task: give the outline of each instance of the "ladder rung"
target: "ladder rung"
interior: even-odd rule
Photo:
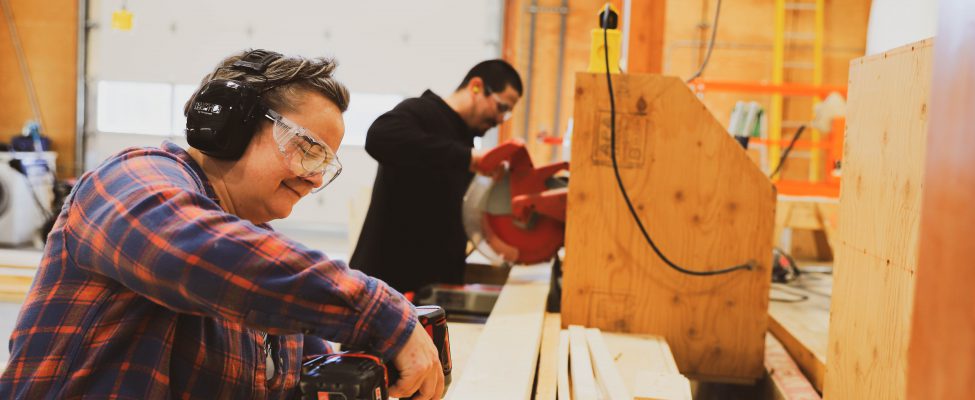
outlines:
[[[783,65],[784,68],[795,69],[814,69],[814,64],[811,62],[800,62],[790,61],[788,62],[784,62]]]
[[[785,3],[785,10],[804,11],[816,11],[816,3],[808,3],[800,2],[798,3]]]
[[[784,33],[784,38],[788,40],[815,40],[815,32],[798,32],[788,31]]]

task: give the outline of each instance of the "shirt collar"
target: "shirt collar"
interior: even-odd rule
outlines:
[[[452,118],[456,124],[463,129],[463,131],[469,135],[471,139],[478,136],[471,127],[470,128],[460,115],[443,100],[440,96],[428,89],[420,97],[433,102],[445,110],[447,114],[452,116]]]
[[[188,164],[199,178],[203,185],[205,193],[209,198],[220,205],[220,201],[208,177],[202,168],[190,155],[186,150],[169,140],[164,140],[161,146],[163,150],[174,155]]]

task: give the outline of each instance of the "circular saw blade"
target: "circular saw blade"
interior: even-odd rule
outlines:
[[[480,175],[476,175],[472,181],[464,197],[462,213],[462,219],[465,231],[475,250],[486,258],[493,265],[501,265],[505,263],[504,257],[492,248],[488,242],[491,231],[485,229],[484,217],[490,207],[495,212],[505,212],[504,205],[497,205],[501,190],[495,190],[495,182],[492,178]],[[511,205],[509,200],[507,204],[507,214],[511,214]],[[510,199],[510,190],[508,197]]]
[[[562,246],[564,239],[564,223],[541,215],[534,215],[525,222],[516,220],[512,215],[511,194],[509,176],[506,171],[496,179],[479,175],[474,178],[464,198],[463,213],[463,221],[465,230],[476,251],[485,257],[494,265],[500,265],[506,262],[525,264],[541,262],[550,259]],[[546,183],[549,189],[567,186],[563,179],[551,178]]]

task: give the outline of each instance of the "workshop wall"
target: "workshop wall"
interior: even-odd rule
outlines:
[[[165,138],[186,145],[179,130],[184,122],[180,111],[183,99],[220,59],[240,49],[262,47],[305,56],[334,56],[338,61],[337,77],[353,92],[344,144],[338,153],[344,167],[341,177],[321,193],[308,196],[297,205],[292,216],[273,225],[315,247],[331,250],[330,254],[345,252],[351,201],[367,201],[377,166],[360,145],[367,126],[379,111],[360,109],[370,103],[377,109],[391,106],[403,98],[419,96],[427,87],[442,95],[452,92],[469,68],[479,61],[500,56],[502,1],[488,0],[457,2],[446,0],[425,2],[423,8],[407,2],[389,0],[366,2],[322,2],[311,0],[285,0],[274,3],[224,0],[208,1],[127,2],[126,7],[134,15],[131,31],[111,30],[112,13],[122,8],[123,0],[96,0],[91,2],[90,17],[95,24],[90,34],[88,83],[91,88],[86,163],[89,168],[123,147],[157,145]],[[104,127],[116,120],[130,118],[122,115],[131,99],[99,101],[101,82],[138,82],[170,85],[171,102],[156,102],[174,116],[169,130],[165,114],[154,117],[162,121],[162,132],[136,134],[120,129],[99,129],[99,118],[107,118]],[[160,93],[167,97],[165,86]]]
[[[532,96],[529,104],[520,104],[502,131],[504,137],[522,137],[528,142],[535,158],[547,159],[568,155],[568,151],[541,143],[540,137],[565,135],[573,109],[574,73],[587,69],[590,44],[589,31],[596,26],[598,11],[605,1],[583,0],[507,0],[505,56],[524,72],[530,63],[535,74],[531,80]],[[766,0],[723,0],[712,57],[702,77],[706,79],[747,82],[772,81],[774,27],[774,2]],[[632,0],[632,7],[646,17],[664,8],[662,50],[655,41],[648,40],[645,52],[662,51],[663,74],[687,78],[697,70],[704,57],[712,27],[717,0]],[[823,85],[846,85],[850,60],[863,55],[871,0],[825,0],[825,23]],[[771,96],[742,93],[707,92],[701,100],[723,125],[727,126],[731,111],[737,101],[757,101],[768,110]],[[812,118],[812,98],[787,97],[784,102],[784,139],[789,139],[801,121]],[[786,179],[806,179],[808,175],[808,151],[794,151],[781,176]],[[805,36],[813,30],[813,12],[788,10],[786,30]],[[786,60],[799,64],[812,61],[812,40],[789,40],[786,45]],[[785,82],[812,83],[812,70],[805,67],[785,70]],[[562,33],[560,7],[566,6],[565,55],[563,66],[558,64],[559,37]],[[532,44],[531,12],[533,5],[538,11],[535,20],[534,48]],[[623,9],[622,1],[611,2],[619,9]],[[629,47],[630,54],[637,54],[642,50]],[[556,80],[561,67],[562,81]],[[555,107],[557,99],[561,99],[560,107]],[[658,1],[665,1],[663,8]]]
[[[62,176],[69,176],[74,173],[75,163],[77,56],[78,11],[76,1],[70,0],[42,1],[22,0],[9,0],[11,14],[0,11],[0,97],[0,141],[7,142],[13,137],[19,135],[26,121],[35,118],[17,54],[7,21],[12,19],[26,59],[26,66],[36,93],[40,112],[42,133],[52,139],[52,149],[58,153],[57,171]]]
[[[872,0],[869,23],[867,32],[866,51],[867,55],[877,54],[903,45],[936,36],[938,0]]]

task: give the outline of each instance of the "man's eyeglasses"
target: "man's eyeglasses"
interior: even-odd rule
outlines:
[[[512,113],[513,106],[505,102],[495,93],[490,93],[490,96],[496,104],[497,110],[500,115],[503,115],[503,120],[506,121],[511,117]]]
[[[273,136],[291,171],[298,176],[308,178],[318,174],[323,175],[322,184],[311,192],[318,192],[334,180],[342,172],[342,166],[334,152],[327,144],[318,141],[309,135],[307,129],[286,118],[274,110],[268,109],[264,116],[273,122]]]

